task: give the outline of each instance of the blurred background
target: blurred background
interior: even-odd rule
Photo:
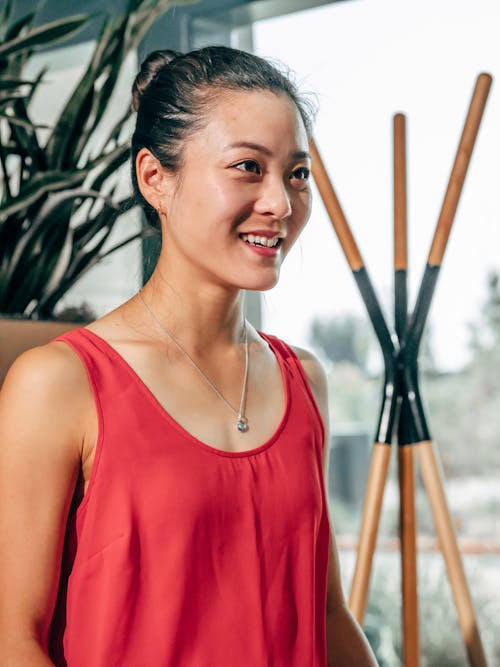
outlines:
[[[202,0],[188,3],[107,1],[105,11],[97,0],[34,2],[0,2],[5,30],[34,10],[33,27],[76,15],[91,15],[79,30],[33,51],[22,59],[23,78],[33,79],[45,73],[26,103],[39,147],[51,141],[52,127],[75,98],[91,62],[106,18],[115,26],[128,12],[143,11],[151,24],[116,55],[113,86],[87,144],[73,160],[72,170],[82,170],[82,159],[94,160],[125,145],[131,130],[130,87],[141,59],[154,48],[186,50],[210,44],[226,44],[278,60],[291,69],[300,88],[318,104],[315,137],[390,323],[393,309],[392,118],[397,111],[406,114],[410,304],[416,295],[477,74],[486,70],[494,81],[460,201],[421,350],[422,390],[432,434],[442,462],[448,498],[490,665],[500,665],[500,482],[500,201],[495,194],[500,172],[500,100],[497,88],[500,75],[500,5],[497,0],[337,0]],[[345,590],[349,590],[373,438],[380,404],[382,360],[365,308],[316,190],[313,213],[303,235],[285,261],[278,286],[265,293],[247,294],[249,316],[256,327],[314,351],[323,360],[329,376],[332,428],[328,494],[332,522],[338,539]],[[61,274],[71,265],[68,237],[85,239],[90,218],[106,231],[81,243],[80,253],[91,241],[100,251],[52,298],[50,311],[36,310],[43,300],[37,297],[17,309],[0,308],[17,316],[94,319],[115,307],[138,291],[153,267],[159,239],[147,235],[138,209],[124,210],[96,200],[84,210],[70,209],[59,267]],[[460,667],[468,665],[426,495],[419,476],[417,490],[422,666],[427,667]],[[385,495],[365,630],[383,667],[401,665],[398,468],[394,459]],[[108,169],[106,195],[122,202],[130,195],[129,166],[122,157]],[[23,189],[18,182],[7,192],[5,168],[1,182],[3,211]],[[7,145],[9,111],[0,114],[2,161]],[[106,227],[111,213],[117,220]]]

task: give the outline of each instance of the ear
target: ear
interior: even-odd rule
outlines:
[[[173,175],[161,165],[161,164],[147,148],[141,148],[136,157],[135,166],[138,185],[141,193],[146,200],[153,208],[158,209],[164,208],[165,197],[168,197],[172,190],[173,180]]]

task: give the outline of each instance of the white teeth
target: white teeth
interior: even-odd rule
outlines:
[[[241,238],[245,241],[250,243],[257,244],[267,247],[275,247],[279,243],[280,237],[276,236],[269,238],[261,236],[257,236],[252,234],[241,234]]]

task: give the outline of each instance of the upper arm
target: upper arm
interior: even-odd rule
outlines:
[[[325,444],[323,454],[323,469],[326,486],[329,463],[329,435],[330,431],[329,420],[328,381],[324,367],[314,354],[304,349],[293,346],[294,351],[297,355],[301,363],[309,383],[323,421],[325,432]],[[328,574],[327,587],[327,613],[341,605],[345,605],[345,602],[341,584],[338,555],[332,523],[330,519],[331,537],[329,548]]]
[[[82,443],[79,405],[83,368],[78,368],[71,356],[75,354],[64,344],[49,344],[26,351],[12,365],[4,381],[0,395],[0,588],[0,629],[7,643],[31,636],[44,643],[56,599],[66,520],[79,471]]]

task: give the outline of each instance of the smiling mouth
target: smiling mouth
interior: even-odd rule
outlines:
[[[277,249],[282,245],[283,241],[283,237],[276,237],[270,238],[260,237],[249,234],[239,234],[240,238],[246,243],[257,247]]]

